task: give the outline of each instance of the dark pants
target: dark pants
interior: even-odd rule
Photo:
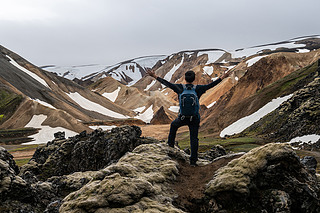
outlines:
[[[188,125],[190,134],[190,140],[191,152],[190,161],[192,162],[196,162],[198,159],[198,132],[200,121],[200,117],[193,117],[191,121],[190,122],[190,118],[185,118],[182,120],[179,115],[179,117],[172,122],[170,128],[170,132],[168,138],[168,145],[172,147],[174,146],[176,134],[177,130],[182,126]]]

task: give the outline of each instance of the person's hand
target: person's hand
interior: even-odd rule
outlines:
[[[222,81],[225,77],[226,78],[231,74],[228,72],[226,72],[220,76],[220,78]]]
[[[155,78],[159,77],[155,74],[155,72],[150,69],[152,68],[145,68],[146,73],[150,76],[154,78]]]

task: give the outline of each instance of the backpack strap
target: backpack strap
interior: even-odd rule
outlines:
[[[186,90],[187,88],[186,84],[182,84],[183,88],[183,90]],[[192,85],[192,88],[195,89],[196,89],[196,85]]]

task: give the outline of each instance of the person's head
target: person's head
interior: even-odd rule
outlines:
[[[195,79],[195,75],[194,71],[190,70],[191,71],[187,71],[185,74],[185,79],[187,83],[192,83]]]

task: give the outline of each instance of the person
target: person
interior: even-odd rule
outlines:
[[[190,164],[192,166],[197,166],[196,161],[197,163],[198,157],[198,145],[199,147],[198,132],[200,123],[200,119],[199,108],[197,110],[196,116],[185,116],[181,114],[181,102],[180,104],[180,108],[178,117],[171,123],[170,128],[168,139],[168,144],[170,147],[174,147],[175,139],[177,130],[182,126],[186,125],[189,127],[190,137],[190,148],[191,146]],[[193,85],[195,78],[195,73],[191,70],[185,73],[185,84],[175,84],[171,83],[164,79],[156,75],[154,71],[147,67],[146,71],[148,75],[154,78],[164,85],[168,87],[178,94],[178,96],[182,94],[185,89],[189,87],[193,87],[197,96],[198,100],[206,91],[220,83],[224,79],[230,75],[227,73],[222,74],[218,79],[206,85]],[[180,103],[180,98],[179,101]]]

